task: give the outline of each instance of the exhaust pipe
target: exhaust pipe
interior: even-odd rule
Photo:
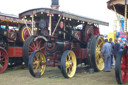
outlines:
[[[57,9],[58,11],[59,7],[59,0],[52,0],[51,8],[53,9]]]

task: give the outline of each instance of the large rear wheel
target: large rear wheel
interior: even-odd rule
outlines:
[[[91,48],[92,44],[95,40],[96,36],[91,36],[89,39],[88,43],[87,44],[88,53],[87,62],[90,67],[92,67],[91,58],[91,54],[92,50],[91,52],[92,49]]]
[[[28,60],[29,60],[29,57],[31,55],[32,52],[36,51],[36,50],[41,50],[43,52],[43,51],[46,51],[44,50],[44,44],[46,40],[43,36],[41,37],[34,36],[34,35],[27,38],[25,42],[24,42],[24,45],[23,45],[23,60],[24,60],[24,62],[25,62],[26,66],[28,66]],[[43,37],[43,38],[42,37]]]
[[[44,54],[45,53],[43,53],[40,51],[34,51],[31,55],[29,59],[29,61],[28,66],[30,74],[34,77],[40,78],[38,77],[40,77],[44,74],[46,67],[46,58]]]
[[[70,50],[65,51],[62,55],[61,62],[61,69],[62,73],[65,78],[70,78],[74,76],[75,74],[77,65],[76,56],[74,52]]]
[[[0,73],[3,73],[6,69],[8,65],[8,55],[5,49],[1,47],[0,48]]]
[[[102,36],[99,36],[95,37],[95,38],[92,43],[91,48],[91,61],[92,67],[93,67],[95,71],[102,71],[104,68],[104,61],[102,57],[101,56],[102,49],[103,45],[105,42],[104,43],[104,38]]]
[[[128,68],[127,64],[128,66],[127,56],[127,52],[122,50],[123,49],[121,49],[118,54],[118,55],[116,59],[115,71],[116,79],[119,84],[122,84],[126,82],[127,81],[128,73]]]

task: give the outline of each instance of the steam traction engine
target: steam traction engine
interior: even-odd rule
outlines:
[[[30,37],[31,31],[32,31],[30,27],[29,28],[30,23],[29,21],[25,21],[24,23],[24,21],[13,15],[6,14],[0,13],[0,73],[3,73],[6,69],[9,66],[7,65],[12,66],[23,64],[21,63],[23,62],[22,55],[22,46],[25,40],[29,35]],[[29,26],[26,27],[26,26],[27,25]],[[26,22],[26,24],[25,26],[25,24]]]
[[[104,68],[104,62],[102,58],[101,57],[101,52],[104,41],[103,37],[101,36],[100,35],[98,26],[99,24],[108,26],[108,23],[84,17],[69,13],[47,8],[40,8],[38,9],[34,9],[26,11],[20,14],[20,18],[24,18],[24,17],[28,20],[33,19],[35,23],[34,25],[39,29],[37,29],[40,34],[41,35],[32,36],[28,37],[25,42],[23,48],[23,57],[25,61],[26,65],[28,65],[30,73],[35,77],[39,77],[43,75],[45,71],[46,65],[53,66],[59,66],[65,78],[69,78],[73,77],[76,71],[76,68],[78,64],[83,63],[87,64],[91,67],[95,69],[95,71],[102,71]]]

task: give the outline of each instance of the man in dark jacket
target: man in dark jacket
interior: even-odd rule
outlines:
[[[114,43],[115,41],[115,43],[113,51],[115,60],[116,60],[117,55],[119,50],[120,50],[120,44],[119,44],[117,39],[115,39]]]

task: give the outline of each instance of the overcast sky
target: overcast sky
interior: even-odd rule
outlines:
[[[60,10],[65,11],[72,13],[73,13],[84,16],[100,20],[104,21],[109,22],[110,26],[108,27],[103,27],[101,26],[100,30],[102,34],[104,34],[108,33],[112,31],[114,26],[113,27],[113,23],[114,21],[112,20],[116,19],[115,14],[113,11],[107,9],[107,1],[109,0],[59,0]],[[18,16],[18,14],[24,11],[35,8],[40,8],[45,7],[50,8],[51,2],[51,0],[1,0],[0,7],[0,12],[8,14],[13,14]]]

